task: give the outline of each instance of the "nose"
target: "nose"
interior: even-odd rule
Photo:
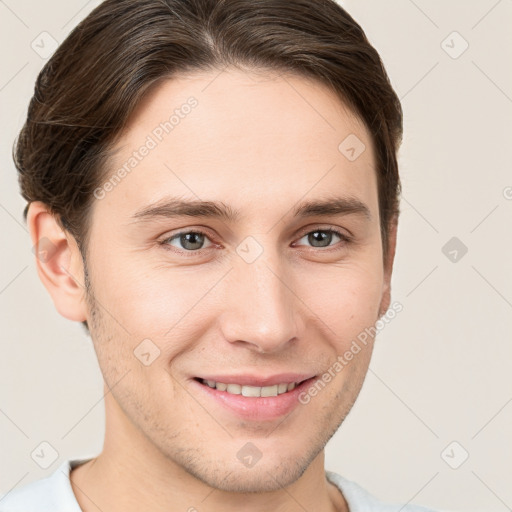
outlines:
[[[234,258],[233,268],[229,273],[224,284],[224,299],[220,319],[221,329],[225,339],[232,343],[248,346],[253,350],[263,353],[269,353],[281,351],[298,337],[301,326],[300,300],[294,293],[291,273],[281,264],[279,254],[272,258],[267,250],[255,261],[249,264],[241,258]]]

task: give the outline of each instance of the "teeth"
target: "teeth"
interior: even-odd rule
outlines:
[[[281,394],[287,391],[287,386],[289,386],[285,383],[283,384],[279,384],[278,387],[278,394]]]
[[[278,394],[278,385],[272,385],[274,386],[270,386],[262,387],[260,396],[262,397],[277,396]]]
[[[241,394],[241,386],[237,384],[228,384],[226,390],[228,393],[237,394]]]
[[[261,387],[249,386],[242,386],[241,390],[241,394],[244,396],[249,397],[260,397],[261,395],[262,388]]]
[[[248,397],[270,397],[277,396],[292,390],[296,387],[297,383],[283,383],[275,385],[262,387],[252,386],[242,386],[238,384],[227,384],[203,379],[202,382],[210,387],[221,391],[225,391],[232,394],[242,395]]]

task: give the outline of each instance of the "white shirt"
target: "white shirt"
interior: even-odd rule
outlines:
[[[18,489],[14,489],[0,496],[0,512],[82,512],[73,492],[69,478],[70,470],[76,466],[86,462],[91,459],[69,459],[64,461],[60,467],[47,477],[29,483]],[[415,505],[406,505],[395,503],[385,503],[380,501],[356,483],[347,479],[336,473],[325,470],[327,479],[340,489],[348,505],[350,512],[403,512],[434,512],[433,510]]]

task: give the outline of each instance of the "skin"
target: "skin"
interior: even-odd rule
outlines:
[[[377,321],[390,305],[390,281],[396,241],[396,224],[390,232],[388,265],[383,265],[375,161],[369,131],[335,95],[320,84],[298,77],[230,69],[179,76],[161,82],[137,108],[117,143],[110,171],[118,170],[160,122],[193,95],[199,104],[115,187],[93,205],[87,261],[90,294],[84,288],[85,269],[76,243],[40,202],[31,203],[28,220],[33,243],[45,236],[55,245],[55,253],[47,262],[36,260],[39,275],[60,314],[73,321],[87,320],[105,384],[106,432],[102,454],[71,472],[72,489],[83,511],[107,511],[205,511],[348,511],[341,492],[325,479],[324,447],[348,414],[361,389],[369,365],[374,339],[312,400],[275,421],[247,421],[193,390],[191,378],[200,374],[251,372],[266,375],[286,371],[311,372],[321,377],[359,334]],[[243,214],[236,222],[210,218],[161,218],[148,222],[132,223],[133,213],[166,195],[224,202]],[[332,194],[353,196],[367,205],[372,219],[355,214],[293,218],[291,210],[299,201],[329,198]],[[337,148],[348,134],[356,134],[367,149],[352,163]],[[260,257],[250,264],[236,253],[237,246],[250,235],[264,248]],[[161,354],[147,367],[133,353],[143,339],[151,339]],[[175,234],[201,229],[207,236],[192,248],[177,237],[165,247],[157,243]],[[240,463],[236,454],[249,441],[263,454],[251,469]],[[348,244],[335,235],[323,245],[307,234],[331,228],[353,236]]]

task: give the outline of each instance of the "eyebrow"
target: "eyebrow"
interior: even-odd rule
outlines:
[[[132,216],[132,223],[146,222],[160,218],[171,218],[184,216],[198,218],[216,218],[233,223],[239,221],[242,216],[241,212],[220,201],[185,200],[178,198],[166,197],[139,210]],[[296,218],[303,218],[315,216],[350,215],[359,215],[371,222],[372,217],[369,207],[358,199],[350,196],[344,197],[333,197],[321,200],[314,200],[302,202],[292,209],[292,215]]]

